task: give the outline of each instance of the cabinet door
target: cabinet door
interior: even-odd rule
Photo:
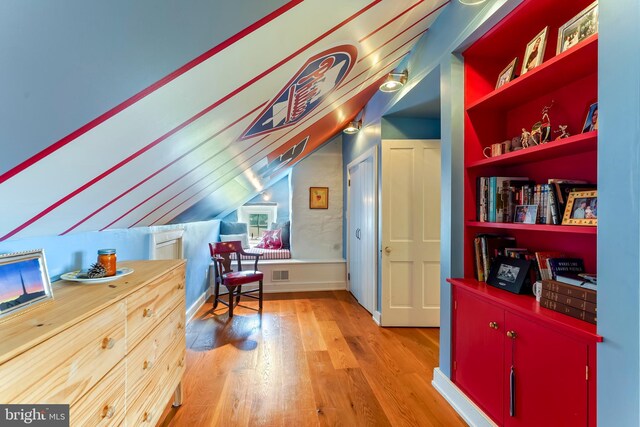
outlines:
[[[499,307],[478,298],[467,292],[454,287],[453,358],[454,364],[453,381],[490,416],[499,424],[502,424],[503,404],[503,393],[504,361],[503,346],[505,330],[504,325],[504,310]]]
[[[587,411],[588,391],[586,373],[588,350],[586,345],[567,336],[511,313],[507,312],[505,316],[505,324],[508,330],[517,333],[514,339],[506,338],[504,343],[505,355],[505,426],[534,426],[557,427],[587,426]],[[511,416],[509,410],[511,398],[511,392],[509,378],[512,365],[515,373],[515,415]]]

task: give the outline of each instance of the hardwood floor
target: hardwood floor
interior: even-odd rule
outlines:
[[[463,421],[431,385],[433,368],[438,365],[439,330],[434,328],[380,328],[347,291],[291,294],[266,294],[263,315],[244,307],[238,307],[232,319],[228,319],[226,307],[220,307],[212,315],[210,303],[206,303],[187,328],[187,366],[184,381],[184,405],[179,409],[167,408],[162,426],[466,426]],[[257,307],[257,302],[243,301],[245,307]]]

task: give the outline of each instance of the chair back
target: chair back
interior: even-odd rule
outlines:
[[[235,253],[238,264],[238,271],[242,270],[240,253],[243,252],[241,241],[229,241],[227,242],[223,242],[209,243],[210,253],[212,258],[217,266],[218,277],[222,277],[223,274],[233,271],[231,267],[231,254]]]

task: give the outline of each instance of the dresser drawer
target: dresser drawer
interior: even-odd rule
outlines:
[[[119,302],[103,310],[8,361],[0,366],[0,403],[61,403],[72,404],[88,391],[124,357],[126,348],[125,343],[125,303]]]
[[[115,426],[119,425],[123,422],[125,415],[125,386],[126,366],[125,361],[121,361],[118,365],[96,384],[92,389],[73,405],[70,408],[70,423],[74,426],[94,426],[98,427],[107,426]]]
[[[155,370],[153,368],[160,363],[162,356],[166,354],[167,350],[185,337],[185,313],[183,309],[179,307],[172,311],[158,326],[153,332],[135,347],[127,356],[127,392],[131,394],[135,392],[146,378],[152,375]]]
[[[146,286],[127,297],[127,348],[130,352],[153,328],[159,324],[166,315],[178,307],[185,311],[184,289],[185,285],[184,269],[174,269]]]
[[[185,335],[181,335],[177,342],[173,343],[161,357],[159,363],[153,367],[149,376],[145,378],[134,393],[127,393],[127,403],[126,426],[155,426],[167,405],[172,401],[174,392],[181,380],[185,369],[186,343]]]

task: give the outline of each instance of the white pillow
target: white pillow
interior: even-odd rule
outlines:
[[[250,249],[248,236],[247,232],[242,234],[236,234],[220,235],[220,238],[222,242],[234,241],[239,241],[243,242],[241,244],[243,249]]]

